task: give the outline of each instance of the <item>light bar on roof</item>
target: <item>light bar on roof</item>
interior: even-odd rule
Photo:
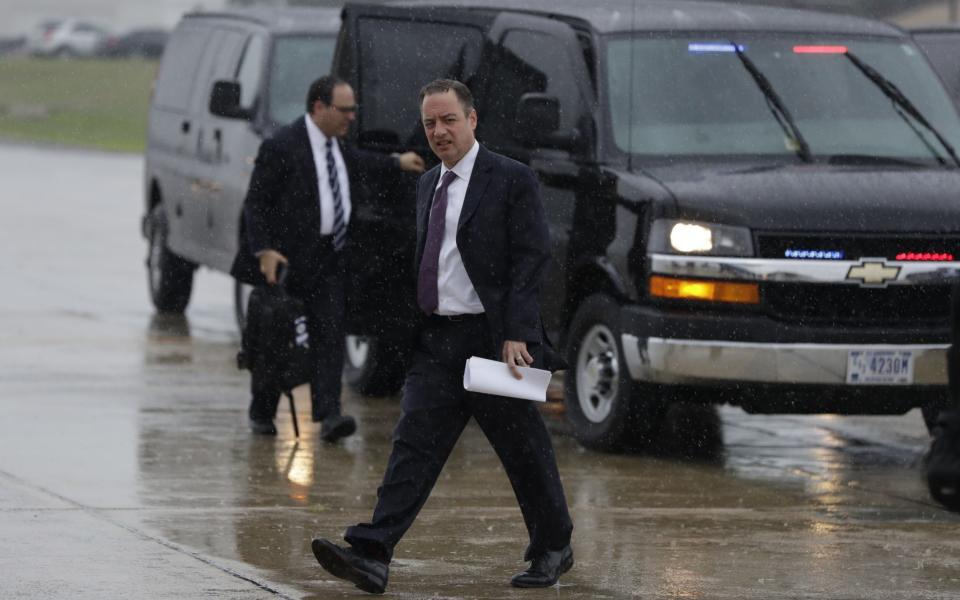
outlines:
[[[847,46],[837,45],[797,45],[793,47],[793,52],[796,54],[846,54],[848,50]]]
[[[738,51],[743,52],[746,48],[742,45],[737,45],[730,43],[688,43],[688,51],[692,53],[734,53]]]

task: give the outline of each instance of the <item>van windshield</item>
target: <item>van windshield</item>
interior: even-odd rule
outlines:
[[[611,38],[605,46],[612,132],[616,147],[621,151],[648,156],[694,155],[721,156],[755,155],[805,157],[805,144],[812,159],[894,159],[957,166],[951,152],[960,146],[960,120],[942,85],[916,46],[898,39],[814,39],[798,36],[699,35],[695,37]]]
[[[332,35],[299,35],[279,37],[275,40],[270,66],[267,104],[270,120],[277,124],[286,124],[305,113],[305,101],[309,84],[315,79],[329,73],[335,48],[336,37]]]

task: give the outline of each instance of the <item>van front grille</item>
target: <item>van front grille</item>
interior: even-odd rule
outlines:
[[[950,313],[950,286],[943,284],[919,285],[897,285],[884,288],[867,288],[851,285],[795,283],[767,283],[762,286],[762,301],[771,317],[786,321],[815,323],[830,322],[841,324],[863,324],[876,325],[888,323],[894,326],[903,326],[913,323],[928,325],[949,323]]]

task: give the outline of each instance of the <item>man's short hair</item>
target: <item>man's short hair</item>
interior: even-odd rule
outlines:
[[[464,109],[464,113],[468,115],[474,108],[474,98],[469,88],[464,84],[456,80],[450,79],[437,79],[422,87],[419,94],[419,103],[422,107],[423,100],[427,95],[440,94],[453,90],[457,98]]]
[[[328,106],[330,106],[332,102],[333,91],[336,87],[347,83],[346,81],[330,74],[314,80],[311,84],[308,90],[306,101],[306,113],[312,113],[314,104],[319,101]]]

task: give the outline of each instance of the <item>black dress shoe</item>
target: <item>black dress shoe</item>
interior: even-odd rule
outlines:
[[[332,415],[324,419],[321,428],[321,439],[327,442],[333,442],[353,434],[356,430],[356,422],[353,417],[345,415]]]
[[[375,594],[380,594],[384,593],[388,578],[389,567],[386,563],[360,555],[352,548],[340,547],[325,539],[315,538],[312,542],[312,550],[320,565],[333,576],[350,582],[363,591]]]
[[[572,548],[568,545],[564,549],[557,551],[547,551],[533,559],[529,568],[525,571],[514,576],[511,581],[512,586],[522,588],[531,588],[548,587],[556,584],[562,574],[570,570],[574,563]]]
[[[272,420],[258,420],[250,419],[250,428],[252,433],[262,435],[277,435],[277,430]]]

